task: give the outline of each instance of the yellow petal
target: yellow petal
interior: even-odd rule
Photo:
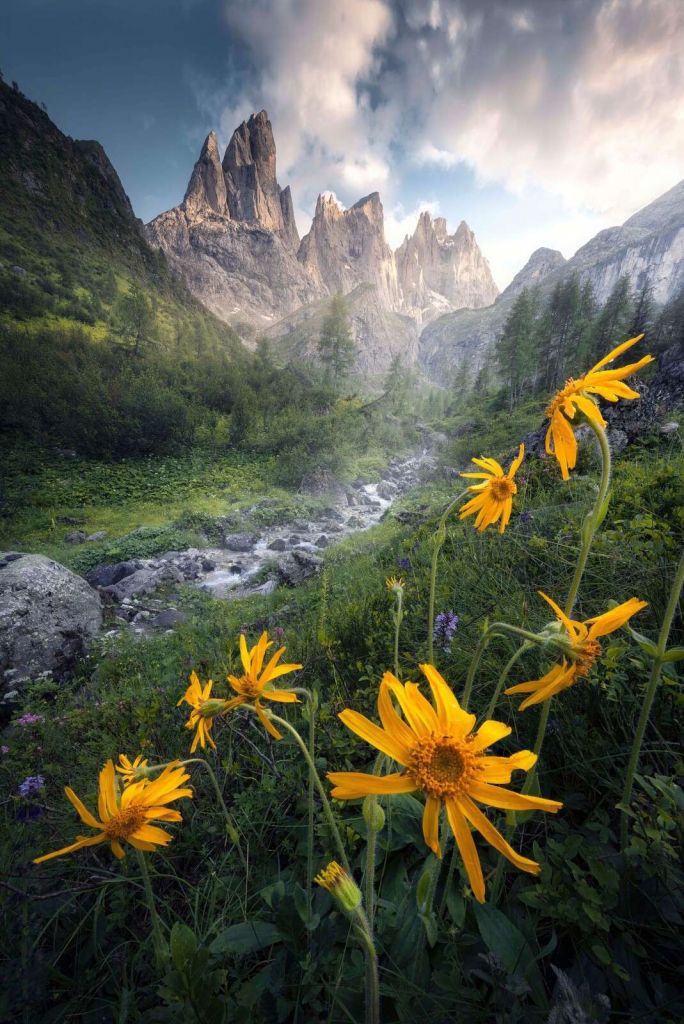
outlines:
[[[512,733],[511,727],[501,722],[494,720],[486,720],[479,728],[473,736],[469,743],[469,748],[472,752],[477,753],[491,746]]]
[[[515,810],[537,809],[553,813],[557,812],[562,806],[561,802],[514,792],[485,782],[473,782],[468,786],[469,795],[474,799],[493,807]]]
[[[62,856],[73,852],[84,847],[96,845],[102,842],[107,838],[104,832],[97,836],[84,838],[80,837],[73,843],[68,846],[48,854],[34,859],[33,863],[38,864],[54,858]]]
[[[534,874],[539,874],[540,866],[535,862],[517,853],[508,843],[495,827],[469,797],[463,795],[458,798],[458,805],[467,819],[481,834],[485,840],[519,869]]]
[[[241,632],[239,640],[240,654],[241,660],[245,674],[249,676],[251,671],[251,663],[250,654],[247,647],[246,636]]]
[[[415,737],[408,725],[400,718],[395,709],[390,696],[390,684],[400,686],[402,684],[390,673],[386,672],[381,682],[378,695],[378,711],[384,730],[394,738],[406,751],[410,750],[415,741]]]
[[[410,751],[392,735],[373,723],[363,715],[350,709],[345,709],[338,716],[343,723],[353,732],[368,743],[398,762],[405,765],[410,757]]]
[[[455,695],[448,684],[434,666],[424,663],[419,666],[429,682],[433,695],[438,716],[439,726],[445,731],[453,731],[463,737],[470,733],[476,721],[476,716],[462,709]]]
[[[131,835],[133,838],[160,845],[166,845],[171,842],[173,837],[166,831],[151,824],[145,823]]]
[[[519,447],[518,455],[514,459],[511,464],[508,471],[507,476],[510,480],[513,478],[524,458],[525,454],[525,448],[522,442]]]
[[[261,691],[260,698],[269,700],[280,703],[290,703],[299,702],[298,696],[290,691],[284,690],[269,690],[265,689]]]
[[[103,824],[96,819],[70,787],[65,787],[65,794],[76,810],[82,822],[88,826],[99,830],[103,828]]]
[[[590,625],[589,637],[593,639],[612,633],[623,625],[635,614],[648,606],[646,602],[633,597],[601,615],[586,620],[585,624]]]
[[[477,765],[482,781],[490,783],[510,783],[513,770],[520,770],[527,771],[536,763],[537,758],[532,751],[524,750],[508,757],[484,756],[479,759]]]
[[[427,796],[422,821],[423,836],[427,846],[434,852],[437,857],[441,859],[441,852],[439,840],[439,821],[441,806],[440,800],[432,796]]]
[[[481,865],[475,844],[470,830],[456,802],[452,800],[446,800],[447,817],[460,853],[469,882],[474,895],[478,902],[483,903],[485,898],[485,885]]]
[[[576,639],[579,634],[579,628],[580,624],[569,618],[556,602],[543,592],[539,590],[537,593],[549,604],[558,619],[563,625],[568,635],[572,639]]]
[[[254,706],[258,717],[261,723],[268,733],[276,740],[282,740],[282,735],[272,722],[269,719],[262,709],[258,700],[256,700]]]
[[[371,794],[382,795],[413,792],[417,789],[416,782],[406,774],[394,773],[383,776],[354,772],[331,772],[326,775],[335,788],[330,793],[335,799],[354,799]]]
[[[593,366],[586,376],[593,374],[601,368],[611,362],[625,351],[626,351],[641,340],[644,336],[643,333],[620,344]]]

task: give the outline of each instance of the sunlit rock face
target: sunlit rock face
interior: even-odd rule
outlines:
[[[332,193],[324,193],[319,196],[310,232],[302,239],[299,251],[299,258],[303,266],[316,282],[322,294],[348,293],[361,284],[375,285],[379,302],[386,309],[397,310],[400,303],[395,264],[392,252],[385,239],[383,207],[377,192],[364,197],[348,209],[344,208]]]
[[[450,310],[462,308],[477,308],[490,305],[499,295],[488,263],[482,254],[470,228],[463,220],[454,234],[448,235],[446,219],[442,218],[433,219],[428,211],[421,213],[414,235],[406,238],[395,254],[402,306],[405,312],[415,316],[422,323]]]

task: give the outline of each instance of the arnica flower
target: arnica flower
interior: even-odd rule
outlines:
[[[586,676],[602,652],[599,638],[615,631],[625,624],[632,616],[646,607],[648,603],[634,597],[603,614],[581,622],[570,619],[553,600],[540,591],[541,597],[550,605],[564,629],[567,636],[566,656],[545,675],[539,679],[518,684],[506,689],[506,695],[524,693],[531,694],[519,705],[521,710],[549,699],[559,692],[573,685],[578,679]]]
[[[598,426],[605,427],[606,423],[592,395],[596,395],[610,402],[615,402],[620,398],[631,400],[638,398],[640,394],[622,382],[654,359],[650,354],[636,362],[622,367],[605,370],[604,367],[643,338],[643,333],[616,347],[583,376],[575,380],[570,378],[550,402],[545,415],[551,419],[546,435],[545,446],[547,454],[554,455],[560,466],[563,480],[569,480],[569,471],[575,468],[577,456],[577,443],[571,422],[577,410]]]
[[[228,679],[238,696],[226,702],[226,711],[245,703],[252,703],[263,726],[274,739],[281,739],[282,735],[268,719],[261,705],[262,700],[284,703],[298,702],[298,696],[291,691],[272,689],[270,685],[274,679],[302,668],[301,664],[277,664],[287,648],[279,648],[264,667],[263,663],[266,652],[273,642],[268,640],[268,633],[264,631],[256,645],[249,649],[244,635],[240,633],[240,654],[244,673],[240,678],[229,674]]]
[[[119,762],[115,767],[116,772],[122,776],[122,781],[125,786],[147,777],[145,770],[149,761],[138,754],[132,762],[126,754],[119,754]]]
[[[172,839],[171,834],[151,823],[156,821],[176,822],[181,820],[180,812],[165,805],[183,797],[192,797],[192,788],[183,786],[190,776],[177,760],[169,764],[154,781],[144,780],[129,785],[121,792],[118,785],[113,761],[109,759],[99,775],[98,819],[90,812],[73,790],[65,787],[65,794],[78,813],[82,822],[97,832],[94,836],[78,837],[74,843],[59,850],[35,859],[35,864],[73,852],[84,847],[109,842],[115,856],[120,859],[126,855],[121,843],[128,842],[136,849],[151,852],[158,846],[166,846]]]
[[[362,901],[362,895],[358,887],[352,878],[339,863],[333,861],[315,877],[314,882],[328,891],[335,899],[343,911],[351,914],[359,907]]]
[[[482,532],[490,525],[499,521],[499,533],[503,534],[511,517],[513,496],[517,493],[517,486],[514,481],[515,474],[523,460],[525,452],[524,444],[520,444],[518,453],[505,475],[500,463],[492,458],[472,458],[472,462],[485,472],[465,472],[460,474],[464,478],[483,479],[482,483],[469,486],[468,491],[475,493],[475,497],[469,500],[460,510],[459,515],[460,520],[476,512],[475,528]]]
[[[403,592],[405,585],[404,579],[401,577],[390,576],[384,581],[387,589],[394,593]]]
[[[333,785],[332,796],[342,800],[364,797],[369,794],[390,794],[422,791],[426,798],[423,820],[423,833],[426,844],[440,858],[439,823],[443,806],[476,899],[483,903],[485,890],[482,870],[470,827],[474,828],[500,853],[521,870],[536,874],[540,871],[539,864],[515,852],[476,803],[512,810],[541,810],[555,812],[562,806],[559,802],[514,792],[500,785],[510,782],[513,769],[528,770],[536,763],[536,756],[527,749],[506,757],[490,756],[486,749],[512,732],[510,726],[488,719],[474,732],[476,716],[463,710],[449,686],[433,666],[427,664],[420,667],[431,685],[434,707],[421,693],[416,683],[401,684],[391,673],[385,673],[379,691],[378,708],[382,729],[356,711],[345,709],[339,716],[348,728],[377,749],[403,766],[404,771],[381,776],[354,772],[334,772],[327,775]],[[396,698],[405,718],[398,716],[391,698]]]
[[[448,653],[451,649],[451,645],[459,623],[459,616],[452,611],[446,611],[438,614],[436,617],[433,629],[433,640],[441,649]]]
[[[196,730],[191,747],[189,752],[194,753],[199,745],[205,750],[207,743],[215,750],[216,745],[211,735],[211,731],[216,717],[224,713],[227,709],[229,701],[210,697],[213,683],[210,679],[203,687],[197,675],[193,670],[190,677],[190,684],[186,692],[177,703],[179,707],[184,701],[191,706],[192,710],[186,725],[187,730]]]

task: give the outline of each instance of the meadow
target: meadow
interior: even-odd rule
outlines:
[[[68,685],[40,679],[28,687],[2,739],[2,881],[8,913],[2,941],[7,983],[0,998],[0,1016],[6,1020],[203,1022],[416,1021],[416,1014],[434,1021],[576,1022],[651,1021],[675,1024],[684,1014],[677,964],[683,890],[677,850],[681,829],[681,700],[675,647],[683,639],[672,596],[682,542],[684,458],[678,438],[653,430],[613,458],[610,488],[594,438],[585,438],[566,482],[555,459],[529,455],[514,475],[513,515],[503,534],[443,513],[469,483],[448,473],[402,498],[379,526],[327,550],[322,575],[304,586],[245,601],[219,602],[193,590],[183,596],[189,620],[169,636],[104,638]],[[189,508],[212,517],[226,498],[251,504],[273,484],[269,460],[196,458],[155,461],[153,470],[124,465],[106,478],[67,463],[15,478],[18,497],[5,535],[57,554],[48,519],[86,506],[89,526],[111,529],[113,544],[134,509],[141,526],[180,530]],[[520,871],[473,831],[482,878],[470,853],[471,830],[423,820],[425,802],[453,781],[455,741],[439,764],[452,775],[422,776],[423,792],[388,792],[397,746],[380,753],[353,733],[354,711],[378,722],[377,700],[384,693],[384,727],[402,709],[401,737],[429,713],[405,683],[422,680],[420,693],[432,699],[419,665],[432,662],[456,698],[482,721],[494,718],[503,728],[483,732],[501,758],[519,757],[510,790],[523,796],[495,806],[486,818],[529,865]],[[66,785],[94,809],[100,769],[123,754],[158,766],[177,759],[194,794],[175,803],[183,819],[169,827],[174,840],[114,858],[107,842],[36,866],[37,859],[87,833],[63,794]],[[577,583],[572,620],[583,622],[635,597],[648,604],[600,639],[600,654],[583,663],[539,591],[562,603]],[[446,466],[463,467],[462,454],[499,458],[507,471],[521,430],[542,420],[543,408],[524,408],[507,436],[504,415],[487,418],[443,453]],[[253,710],[260,691],[244,683],[262,631],[286,649],[282,660],[302,666],[261,691],[261,715],[283,735],[276,740]],[[565,665],[587,667],[550,703],[520,711],[521,696],[501,690],[543,676],[562,658]],[[378,795],[354,800],[347,772],[373,772]],[[652,697],[628,802],[625,786],[644,702]],[[179,707],[193,672],[214,690]],[[151,795],[158,772],[143,769],[123,780]],[[200,720],[217,746],[189,750]],[[298,692],[300,704],[268,702],[269,689]],[[453,704],[440,725],[445,735],[457,735]],[[538,769],[528,756],[542,736]],[[562,808],[534,806],[539,797],[562,803]],[[672,612],[672,629],[663,642],[661,626]],[[340,797],[331,801],[330,771]]]

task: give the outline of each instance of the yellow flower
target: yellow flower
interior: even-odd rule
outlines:
[[[192,671],[190,678],[190,685],[181,699],[177,703],[177,707],[186,701],[192,709],[186,728],[190,730],[197,729],[190,749],[191,753],[195,753],[198,743],[204,750],[207,742],[213,749],[217,749],[211,733],[215,718],[224,713],[228,709],[229,701],[210,697],[213,683],[210,679],[203,688],[196,673]]]
[[[484,901],[484,880],[470,825],[476,830],[500,853],[520,869],[535,874],[541,869],[535,862],[516,853],[477,805],[476,801],[493,807],[517,810],[537,809],[555,812],[563,805],[556,801],[516,793],[499,785],[510,782],[513,769],[528,771],[536,762],[536,756],[527,749],[507,757],[490,756],[486,749],[511,733],[511,727],[493,720],[486,721],[474,732],[476,716],[463,710],[446,682],[432,665],[420,666],[431,687],[434,706],[421,694],[417,683],[402,684],[390,673],[385,673],[380,686],[378,706],[382,729],[356,711],[345,709],[339,716],[348,728],[377,749],[403,766],[405,770],[384,776],[353,772],[332,772],[327,776],[333,784],[332,797],[343,800],[364,797],[369,794],[389,794],[422,791],[426,798],[423,820],[423,833],[426,844],[440,858],[439,821],[443,805],[475,896],[480,903]],[[391,696],[395,697],[404,715],[404,720],[396,712]]]
[[[130,784],[121,793],[118,786],[113,761],[109,759],[99,775],[98,811],[100,820],[95,817],[69,787],[65,788],[66,796],[77,811],[82,822],[98,832],[92,837],[79,837],[69,846],[35,859],[35,864],[73,852],[84,847],[109,842],[116,858],[123,858],[126,854],[121,844],[126,841],[139,850],[154,851],[157,846],[165,846],[173,839],[169,833],[151,823],[155,821],[176,822],[181,820],[180,812],[164,806],[181,797],[192,797],[192,788],[182,786],[190,776],[177,760],[169,764],[154,781],[143,780]]]
[[[406,583],[402,577],[396,578],[398,577],[391,576],[386,579],[385,584],[387,589],[393,592],[403,592]]]
[[[229,674],[228,679],[238,696],[228,701],[226,711],[243,703],[252,703],[262,724],[269,734],[276,739],[281,739],[282,735],[268,719],[261,706],[261,699],[282,703],[298,702],[298,697],[292,691],[271,689],[270,685],[274,679],[302,668],[300,664],[277,664],[287,648],[282,647],[275,652],[264,668],[263,663],[266,652],[274,643],[268,640],[268,634],[264,630],[257,644],[248,650],[244,634],[240,634],[240,653],[244,673],[240,678]]]
[[[119,762],[115,767],[116,772],[120,774],[124,785],[126,786],[134,782],[147,777],[144,770],[148,764],[148,760],[138,754],[132,763],[126,754],[119,754]]]
[[[567,652],[570,660],[564,658],[540,679],[515,685],[506,689],[505,694],[530,693],[528,697],[520,704],[519,711],[535,704],[546,701],[559,692],[573,685],[578,679],[587,675],[594,663],[601,655],[601,646],[597,638],[614,632],[623,625],[635,614],[646,607],[648,603],[634,597],[603,614],[581,622],[570,619],[553,600],[540,591],[541,597],[551,606],[567,635],[568,641]]]
[[[578,410],[598,426],[605,427],[606,423],[592,395],[596,395],[610,402],[615,402],[620,398],[631,400],[638,398],[640,394],[623,383],[624,378],[629,377],[655,359],[651,354],[636,362],[619,368],[604,370],[604,367],[643,338],[642,334],[619,345],[595,365],[588,373],[576,380],[570,378],[550,402],[545,415],[551,419],[544,442],[547,454],[555,456],[560,466],[563,480],[569,479],[569,470],[576,468],[577,442],[570,422]]]
[[[523,459],[526,451],[521,443],[518,454],[511,464],[506,475],[499,462],[492,458],[473,458],[471,462],[482,468],[485,472],[469,472],[460,474],[464,478],[483,479],[482,483],[469,486],[468,491],[476,493],[475,497],[471,499],[460,509],[459,518],[462,519],[476,512],[475,526],[481,533],[490,525],[500,520],[499,529],[500,534],[504,533],[512,512],[512,500],[518,489],[513,478]]]
[[[314,878],[314,882],[324,888],[334,896],[342,910],[347,913],[353,913],[360,905],[362,901],[362,895],[358,887],[352,878],[339,863],[333,861]]]

